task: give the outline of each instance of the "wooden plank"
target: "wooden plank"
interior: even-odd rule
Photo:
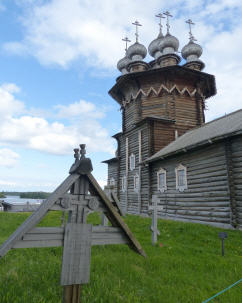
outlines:
[[[63,234],[59,233],[54,233],[42,234],[44,233],[38,234],[30,234],[28,233],[23,236],[23,241],[38,241],[45,240],[45,241],[52,240],[63,240],[64,238],[64,232]]]
[[[14,249],[23,248],[35,248],[52,247],[62,247],[64,242],[64,238],[63,240],[57,240],[51,239],[53,240],[43,240],[35,241],[29,240],[31,241],[22,240],[15,242],[12,248]]]
[[[41,219],[45,216],[48,211],[54,204],[64,193],[68,191],[72,184],[79,178],[79,174],[72,174],[67,177],[63,182],[41,205],[38,210],[31,215],[3,244],[0,249],[0,257],[3,257],[12,247],[13,249],[14,244],[22,238],[25,233],[26,233],[41,221]]]
[[[41,228],[36,228],[32,230],[24,236],[22,240],[16,242],[13,247],[15,249],[19,248],[48,247],[58,247],[63,246],[64,242],[64,228],[40,227]],[[98,245],[119,244],[128,244],[130,242],[124,234],[121,228],[104,226],[93,226],[92,229],[91,241],[91,245]],[[53,232],[56,231],[56,233]]]
[[[58,233],[64,234],[64,228],[62,227],[36,227],[32,229],[33,230],[28,231],[28,234],[60,234]]]
[[[86,284],[89,282],[90,272],[91,243],[92,224],[87,224],[69,223],[66,225],[65,234],[64,245],[61,278],[61,285],[65,286],[67,285],[82,284]]]

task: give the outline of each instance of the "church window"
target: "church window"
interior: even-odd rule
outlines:
[[[138,192],[139,190],[139,176],[137,173],[134,177],[134,191]]]
[[[178,189],[180,191],[185,191],[183,190],[187,189],[187,171],[186,167],[180,164],[175,170],[176,176],[176,189]]]
[[[130,158],[130,169],[131,171],[135,169],[135,155],[133,154],[131,154],[129,160]]]
[[[166,176],[166,170],[165,170],[161,168],[157,173],[157,186],[159,191],[164,192],[166,189],[167,191]]]
[[[126,191],[127,185],[127,181],[126,176],[123,176],[121,180],[121,189],[124,193]]]
[[[112,176],[112,178],[110,178],[109,183],[110,186],[115,186],[115,180]]]

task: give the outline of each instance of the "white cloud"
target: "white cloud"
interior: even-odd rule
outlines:
[[[0,149],[0,166],[5,167],[11,167],[15,166],[17,162],[20,157],[17,153],[7,148],[4,148]]]
[[[17,100],[12,92],[18,92],[17,87],[13,84],[4,84],[0,89],[0,145],[18,146],[45,152],[62,155],[72,153],[72,149],[82,143],[87,143],[89,152],[98,151],[113,153],[114,150],[113,143],[106,129],[102,127],[98,120],[104,116],[104,112],[97,109],[95,105],[90,102],[83,100],[73,103],[68,106],[58,105],[53,111],[53,116],[61,118],[65,117],[67,120],[67,125],[58,121],[50,122],[45,118],[29,115],[27,109],[24,109],[24,103]],[[55,114],[56,108],[58,112]],[[77,119],[72,120],[73,117]]]
[[[84,114],[87,119],[87,117],[94,118],[103,118],[104,116],[104,112],[100,111],[93,103],[85,101],[86,100],[79,100],[81,101],[77,102],[71,104],[67,106],[62,105],[58,105],[55,107],[58,111],[57,115],[61,118],[71,118],[78,117],[79,120]]]
[[[0,119],[2,120],[12,115],[22,113],[24,110],[24,106],[23,102],[20,101],[14,97],[13,93],[20,91],[19,90],[19,89],[16,85],[11,83],[12,84],[3,84],[0,88]]]
[[[181,47],[188,42],[188,30],[184,20],[190,18],[194,19],[196,25],[193,30],[195,36],[203,47],[204,52],[201,58],[206,64],[205,72],[213,73],[217,78],[218,96],[208,101],[210,112],[206,115],[210,119],[241,107],[240,87],[242,64],[240,52],[242,48],[242,30],[242,2],[238,0],[210,0],[204,1],[184,0],[174,0],[167,5],[167,1],[150,0],[148,6],[146,0],[135,1],[123,0],[99,0],[95,1],[81,0],[52,0],[47,2],[41,1],[28,1],[28,5],[24,5],[22,0],[17,0],[24,9],[25,14],[21,21],[24,28],[24,36],[22,41],[13,41],[6,44],[4,48],[17,53],[26,53],[36,57],[42,64],[56,64],[65,68],[75,60],[79,59],[84,64],[107,70],[114,69],[118,60],[124,55],[121,38],[127,34],[134,42],[134,28],[131,24],[136,18],[144,25],[140,30],[140,41],[147,46],[157,35],[158,29],[154,14],[166,9],[170,10],[174,17],[171,21],[171,32],[179,38]],[[75,112],[82,112],[85,107],[77,102],[67,108],[59,106],[59,115],[63,115],[65,108],[70,116]]]

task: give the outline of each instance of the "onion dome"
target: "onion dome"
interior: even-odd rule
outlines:
[[[199,61],[200,61],[199,58],[202,54],[203,51],[201,46],[193,41],[194,40],[190,40],[188,44],[183,47],[181,53],[182,53],[182,57],[188,61],[186,62]]]
[[[126,70],[127,65],[132,61],[127,57],[127,54],[126,56],[118,61],[117,66],[118,70],[123,74],[126,74],[127,72],[127,68]]]
[[[162,51],[161,53],[159,46],[162,41],[164,38],[163,34],[160,32],[157,38],[151,42],[148,48],[148,51],[150,55],[156,59],[162,55]]]
[[[179,45],[179,40],[174,36],[173,36],[168,32],[164,38],[162,40],[159,45],[160,53],[161,51],[163,55],[170,54],[172,54],[178,51]]]
[[[135,42],[134,44],[130,46],[127,50],[127,56],[133,61],[131,62],[137,61],[141,61],[145,58],[147,54],[147,50],[144,45],[140,44],[139,42]]]

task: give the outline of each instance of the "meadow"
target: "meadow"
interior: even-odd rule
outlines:
[[[128,215],[125,220],[128,225],[141,244],[147,255],[147,259],[138,255],[126,245],[92,246],[92,251],[90,284],[82,286],[82,303],[179,303],[200,303],[242,278],[242,232],[235,230],[226,230],[228,237],[225,241],[225,256],[221,257],[221,241],[218,237],[218,232],[225,230],[203,225],[165,220],[158,220],[158,226],[161,233],[156,246],[152,246],[150,229],[151,219]],[[62,248],[33,248],[12,250],[0,260],[0,303],[62,303],[62,288],[59,284],[62,258]],[[0,245],[28,217],[29,213],[0,213]],[[242,303],[242,282],[210,302],[214,303]],[[60,226],[62,213],[58,212],[50,212],[38,226]],[[92,214],[89,219],[94,225],[100,223],[98,214]]]

